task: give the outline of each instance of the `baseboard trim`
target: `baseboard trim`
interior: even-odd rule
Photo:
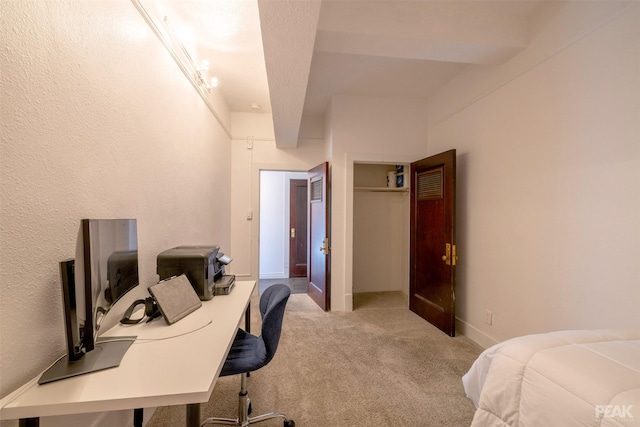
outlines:
[[[456,317],[456,331],[470,339],[485,349],[499,343],[499,341],[483,332],[474,326]]]
[[[282,272],[278,272],[280,273],[261,273],[259,277],[261,279],[283,279],[288,277]]]
[[[344,311],[347,312],[352,312],[353,310],[353,294],[345,294],[344,305]]]

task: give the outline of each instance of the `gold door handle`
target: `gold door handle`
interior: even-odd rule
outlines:
[[[320,251],[324,253],[327,256],[331,248],[330,247],[328,244],[328,238],[325,237],[323,240],[323,245],[320,249]]]
[[[442,260],[445,261],[446,265],[451,265],[451,245],[450,243],[446,243],[445,251],[445,255],[442,256]]]
[[[291,238],[295,238],[296,231],[295,228],[291,228],[290,232],[290,236]]]
[[[442,260],[445,261],[446,265],[456,265],[458,260],[458,256],[456,254],[456,245],[453,245],[449,243],[446,243],[445,251],[445,255],[442,256]]]

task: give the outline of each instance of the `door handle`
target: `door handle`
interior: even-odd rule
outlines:
[[[455,266],[456,265],[458,260],[458,256],[456,254],[456,245],[453,245],[449,243],[446,243],[445,250],[445,255],[442,256],[442,260],[445,261],[446,265],[451,265]]]
[[[327,256],[331,248],[329,247],[328,243],[328,239],[326,236],[323,240],[323,245],[320,249],[320,251],[324,253]]]
[[[291,238],[295,238],[296,230],[295,228],[291,228],[290,232],[290,236]]]
[[[451,244],[447,243],[446,244],[445,251],[445,255],[442,256],[442,260],[445,261],[446,265],[451,265]]]

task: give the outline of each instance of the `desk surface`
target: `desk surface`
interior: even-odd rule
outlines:
[[[37,384],[38,376],[0,401],[0,419],[13,419],[155,407],[206,402],[210,397],[238,327],[243,317],[255,287],[255,281],[237,282],[229,295],[215,296],[211,301],[203,301],[202,307],[169,327],[162,319],[130,326],[116,325],[102,336],[109,337],[136,335],[137,339],[125,355],[119,367],[66,379],[42,385]]]

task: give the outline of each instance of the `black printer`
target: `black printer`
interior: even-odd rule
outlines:
[[[157,257],[157,273],[162,280],[182,274],[186,275],[201,300],[211,300],[216,293],[216,282],[227,284],[217,293],[228,293],[234,281],[234,276],[225,276],[225,265],[233,260],[223,253],[219,252],[220,248],[216,245],[210,246],[180,246],[161,252]],[[228,292],[223,292],[224,288]]]

